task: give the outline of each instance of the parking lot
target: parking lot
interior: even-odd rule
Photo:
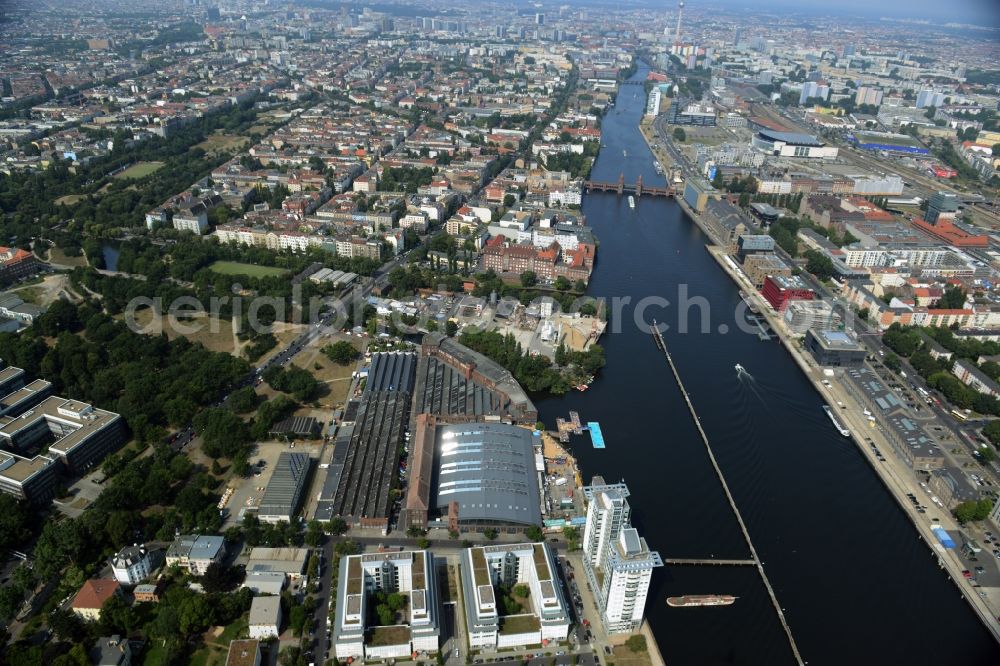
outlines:
[[[53,504],[60,512],[69,517],[78,517],[100,494],[103,487],[98,481],[104,482],[104,473],[98,468],[71,485],[68,490],[68,497],[54,500]]]
[[[1000,530],[992,530],[988,527],[981,526],[967,525],[960,534],[961,540],[956,551],[965,566],[963,574],[973,587],[1000,587]]]
[[[232,477],[229,486],[234,489],[224,507],[227,511],[225,516],[224,529],[242,523],[245,512],[249,509],[256,510],[263,494],[263,490],[269,481],[279,454],[284,451],[301,450],[309,453],[318,447],[299,444],[288,444],[281,442],[262,442],[257,445],[249,460],[252,472],[248,478]]]

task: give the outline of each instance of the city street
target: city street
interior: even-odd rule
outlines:
[[[330,602],[334,592],[331,587],[332,575],[333,547],[336,540],[328,536],[319,550],[322,554],[321,565],[317,591],[314,595],[316,602],[316,608],[313,623],[313,649],[314,661],[321,664],[325,663],[329,649],[328,616],[331,611]]]

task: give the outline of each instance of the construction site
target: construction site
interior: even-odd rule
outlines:
[[[601,337],[607,325],[601,317],[577,312],[562,312],[558,304],[552,298],[542,297],[526,305],[513,298],[481,297],[459,294],[451,295],[431,294],[424,297],[417,296],[402,300],[375,298],[369,300],[381,316],[392,316],[395,312],[402,316],[422,318],[443,324],[449,320],[457,324],[460,331],[468,327],[491,330],[514,336],[524,350],[532,354],[554,358],[556,349],[561,342],[568,351],[585,351]]]

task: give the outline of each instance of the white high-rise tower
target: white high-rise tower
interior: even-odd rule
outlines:
[[[583,489],[588,502],[587,520],[585,526],[583,540],[583,550],[587,561],[593,566],[600,566],[610,545],[617,537],[622,528],[630,523],[630,507],[626,499],[630,494],[625,484],[604,484],[603,477],[595,476],[591,486]]]
[[[610,634],[632,633],[641,627],[652,570],[663,565],[659,553],[649,550],[645,541],[630,524],[630,507],[626,499],[630,494],[625,483],[607,484],[598,475],[584,491],[588,504],[583,544],[585,573],[598,605],[605,630]]]
[[[623,529],[607,555],[603,568],[603,586],[598,596],[602,606],[602,617],[607,633],[633,633],[641,627],[653,569],[664,565],[658,552],[649,549],[644,538],[640,537],[636,529],[628,527]]]
[[[681,40],[681,29],[683,10],[685,4],[683,0],[679,0],[678,5],[678,15],[675,36],[675,43],[679,44]]]

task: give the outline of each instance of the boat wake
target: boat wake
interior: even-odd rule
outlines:
[[[779,387],[756,379],[744,369],[738,376],[741,384],[749,388],[751,393],[763,404],[768,412],[772,412],[776,408],[780,408],[784,414],[800,416],[810,420],[815,420],[817,424],[821,422],[821,416],[816,413],[815,406],[803,402],[799,396],[783,387]]]
[[[770,411],[772,407],[771,403],[763,393],[759,384],[752,374],[748,371],[742,365],[737,363],[735,367],[738,381],[741,386],[748,390],[744,392],[745,400],[759,402],[764,408]]]

